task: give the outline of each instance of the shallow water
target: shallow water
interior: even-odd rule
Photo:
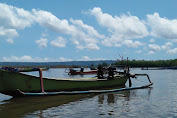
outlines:
[[[0,95],[0,117],[20,117],[31,118],[31,117],[35,118],[62,117],[62,118],[69,117],[75,118],[82,117],[93,118],[98,117],[118,117],[125,118],[129,117],[144,118],[150,118],[154,117],[158,118],[173,118],[177,117],[177,70],[148,70],[132,69],[131,72],[136,73],[147,73],[150,77],[153,83],[154,83],[152,87],[144,89],[131,90],[111,93],[97,94],[73,95],[64,95],[41,97],[19,98],[14,98],[1,94]],[[64,69],[52,69],[48,71],[42,73],[44,77],[63,77],[68,78],[67,73],[64,73]],[[139,86],[147,84],[148,80],[144,77],[140,77],[136,79],[132,79],[133,86]],[[38,72],[32,72],[34,73],[29,73],[34,75],[38,75]],[[88,76],[93,76],[92,74]],[[75,77],[80,77],[79,75]],[[83,77],[88,77],[87,75]],[[126,85],[128,86],[128,82]]]

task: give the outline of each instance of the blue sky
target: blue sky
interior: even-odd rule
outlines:
[[[66,61],[95,60],[120,59],[119,55],[124,56],[124,58],[129,57],[129,59],[141,59],[150,60],[173,59],[177,58],[177,13],[176,0],[150,0],[146,1],[138,0],[73,0],[75,1],[67,0],[32,0],[28,1],[24,0],[0,0],[0,62],[7,62],[11,61],[16,62],[56,62]]]

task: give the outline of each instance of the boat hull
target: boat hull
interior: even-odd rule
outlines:
[[[124,86],[127,80],[127,77],[125,76],[116,75],[114,79],[110,80],[104,79],[98,79],[97,77],[89,78],[62,78],[43,78],[43,84],[45,92],[52,92],[65,91],[84,90],[91,90],[95,89],[111,87],[118,86]],[[41,88],[40,77],[37,77],[20,73],[16,72],[12,72],[1,70],[0,71],[0,92],[9,95],[14,96],[18,96],[18,89],[25,92],[41,92]]]

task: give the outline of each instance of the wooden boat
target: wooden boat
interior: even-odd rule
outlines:
[[[0,93],[13,96],[18,96],[22,95],[23,92],[38,93],[52,92],[67,91],[75,91],[92,90],[96,89],[103,88],[118,86],[124,86],[127,81],[128,77],[129,76],[121,75],[116,75],[115,74],[114,79],[104,78],[106,79],[98,79],[97,77],[87,78],[42,78],[42,71],[43,70],[39,69],[39,74],[40,76],[38,77],[17,72],[9,71],[1,69],[0,70]]]

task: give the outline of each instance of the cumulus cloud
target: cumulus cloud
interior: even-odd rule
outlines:
[[[91,59],[87,56],[86,56],[81,57],[85,60],[89,60]]]
[[[165,39],[177,39],[177,19],[175,19],[171,20],[164,17],[165,18],[161,18],[158,13],[153,13],[155,14],[150,15],[152,14],[148,14],[147,17],[147,24],[150,28],[151,31],[150,32],[152,36]]]
[[[167,53],[170,54],[177,54],[177,48],[173,48],[175,49],[171,49],[167,50]]]
[[[149,54],[155,54],[156,51],[159,51],[164,50],[168,53],[172,54],[176,53],[176,49],[172,49],[170,48],[174,45],[170,42],[165,43],[164,45],[160,46],[156,44],[150,44],[148,45],[149,49]]]
[[[150,50],[155,51],[160,51],[161,49],[161,47],[156,44],[149,44],[148,46]]]
[[[92,27],[83,23],[84,22],[80,20],[76,20],[70,19],[71,24],[69,24],[69,23],[66,19],[62,20],[61,20],[52,14],[52,13],[45,11],[40,10],[40,11],[34,9],[32,10],[36,17],[36,22],[38,22],[41,26],[56,32],[59,33],[66,34],[70,36],[71,36],[71,41],[73,41],[73,43],[77,45],[75,46],[80,48],[77,49],[84,49],[82,48],[79,47],[84,47],[87,48],[86,44],[89,43],[93,44],[94,42],[94,47],[90,47],[87,49],[98,49],[97,46],[95,46],[97,42],[97,38],[104,38],[104,35],[101,35]]]
[[[18,34],[17,30],[21,30],[27,27],[30,27],[33,23],[33,17],[34,19],[33,15],[29,12],[24,10],[25,9],[15,7],[5,4],[0,3],[0,22],[1,20],[0,25],[0,37],[4,37],[8,43],[13,43],[13,39],[18,36]]]
[[[149,51],[148,54],[151,55],[155,54],[155,52],[153,51]]]
[[[39,46],[39,48],[42,48],[40,49],[47,47],[47,45],[48,39],[41,38],[40,40],[36,40],[36,42]]]
[[[0,3],[0,22],[1,20],[0,25],[0,37],[4,37],[8,39],[5,40],[9,43],[12,43],[14,38],[18,36],[18,34],[17,30],[21,30],[27,27],[30,27],[34,22],[34,18],[35,18],[30,12],[25,10],[21,8],[14,7],[9,5]],[[9,39],[10,37],[10,41]]]
[[[77,31],[77,30],[74,26],[70,25],[69,24],[67,20],[66,19],[62,20],[61,20],[51,13],[46,11],[33,9],[32,12],[33,13],[35,17],[35,21],[41,25],[41,26],[53,31],[60,33],[67,34],[71,34]]]
[[[1,26],[0,29],[0,37],[5,37],[5,36],[9,37],[13,37],[11,38],[18,36],[18,34],[16,30],[14,29],[9,29],[11,28],[7,29],[9,28],[5,28]]]
[[[0,3],[0,17],[1,21],[0,24],[7,28],[18,29],[23,29],[26,27],[32,26],[31,25],[33,22],[34,16],[29,12],[21,8],[14,7],[9,5]]]
[[[83,47],[89,49],[94,50],[98,50],[99,48],[97,44],[98,42],[98,40],[106,38],[105,37],[105,36],[98,33],[93,27],[86,24],[84,24],[82,20],[78,20],[70,19],[70,21],[76,28],[77,26],[77,28],[79,32],[76,33],[78,34],[74,34],[73,37],[72,41],[76,44],[78,49],[83,49]],[[77,40],[78,39],[80,40]]]
[[[56,47],[65,47],[66,45],[66,39],[62,37],[58,37],[58,38],[52,41],[51,40],[51,45],[55,46]]]
[[[6,28],[0,26],[0,37],[5,37],[5,38],[7,42],[12,44],[13,42],[13,38],[17,37],[18,35],[17,31],[14,29],[12,29],[8,28],[10,29]]]
[[[126,40],[122,43],[128,46],[126,47],[131,47],[138,48],[140,46],[144,45],[144,44],[138,41],[134,41],[134,42],[131,40]]]
[[[87,48],[91,50],[99,50],[100,48],[94,43],[90,43],[86,45],[86,49]]]
[[[156,44],[149,44],[148,46],[149,50],[148,54],[150,55],[155,54],[155,52],[160,51],[161,51],[162,47]]]
[[[11,39],[11,42],[8,40],[11,44],[13,39],[14,38],[18,36],[18,30],[22,30],[28,27],[32,27],[32,24],[37,23],[42,27],[54,32],[70,36],[72,40],[71,41],[77,40],[80,44],[72,43],[75,44],[77,48],[78,47],[84,47],[84,49],[88,47],[87,44],[94,47],[90,47],[87,49],[98,49],[97,42],[100,38],[104,38],[105,36],[100,34],[92,27],[88,25],[84,24],[82,20],[78,20],[70,19],[70,21],[63,19],[62,20],[58,18],[50,12],[42,10],[39,10],[33,9],[30,11],[25,10],[21,8],[14,7],[9,5],[0,3],[0,22],[1,20],[0,24],[0,37],[4,36]],[[41,48],[47,46],[46,44],[46,40],[41,42],[41,40],[36,42],[37,43],[38,43]],[[57,45],[63,47],[64,46],[64,42],[63,45]],[[83,48],[78,48],[81,49]]]
[[[83,31],[85,31],[91,36],[103,39],[104,37],[105,39],[105,36],[98,33],[93,27],[86,24],[84,24],[82,20],[76,20],[70,19],[71,23],[80,27],[80,29],[81,27]]]
[[[119,17],[117,16],[114,17],[109,14],[105,13],[102,12],[101,8],[97,7],[93,8],[90,12],[93,16],[95,16],[97,21],[101,26],[106,27],[111,34],[110,41],[113,43],[117,42],[121,42],[123,40],[133,39],[142,38],[148,36],[149,33],[143,21],[140,21],[138,17],[137,16],[127,15],[124,14]],[[105,41],[106,43],[108,39],[106,39],[103,44],[105,44]],[[110,44],[109,45],[110,47]]]
[[[166,42],[168,43],[165,43],[165,45],[163,45],[160,47],[164,50],[168,50],[174,45],[170,42]]]
[[[7,41],[6,42],[10,43],[11,44],[15,43],[14,42],[13,39],[9,38],[5,40]]]

